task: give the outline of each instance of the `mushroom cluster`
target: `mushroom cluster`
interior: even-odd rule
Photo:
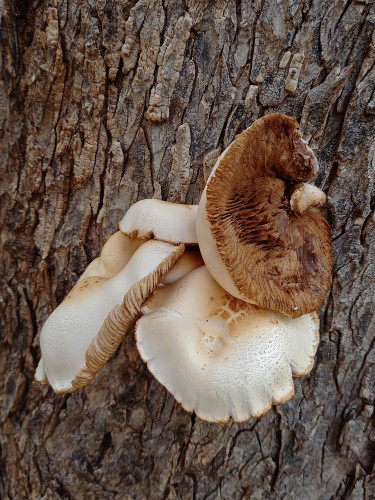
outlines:
[[[329,226],[319,208],[325,201],[324,192],[306,182],[317,176],[318,163],[312,151],[300,136],[296,120],[281,114],[271,114],[260,119],[238,136],[219,158],[207,182],[199,206],[187,206],[155,200],[144,200],[132,205],[119,224],[119,230],[106,242],[99,257],[91,263],[65,299],[47,319],[40,336],[42,357],[36,372],[37,380],[51,385],[55,392],[71,392],[86,385],[115,352],[125,334],[137,319],[135,328],[137,349],[153,374],[188,411],[193,411],[202,419],[213,422],[242,421],[263,415],[273,405],[289,401],[295,392],[292,376],[299,377],[310,372],[319,340],[319,322],[316,312],[331,284],[331,242]]]

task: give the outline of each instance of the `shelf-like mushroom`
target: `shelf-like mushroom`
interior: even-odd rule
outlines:
[[[205,263],[212,276],[231,294],[246,301],[296,317],[318,310],[331,284],[332,264],[330,228],[324,216],[316,207],[322,204],[326,196],[319,190],[306,185],[297,192],[294,188],[296,184],[306,182],[317,175],[318,163],[312,151],[301,138],[296,120],[281,114],[272,114],[255,121],[252,126],[239,135],[218,159],[202,196],[197,215],[197,233],[199,245]]]
[[[127,330],[139,314],[142,303],[165,277],[167,273],[184,251],[184,245],[175,246],[164,242],[151,240],[139,247],[122,270],[111,278],[91,276],[79,281],[64,300],[51,314],[42,328],[40,339],[42,358],[37,370],[36,379],[42,382],[48,381],[56,393],[71,392],[88,384],[96,373],[115,352]]]
[[[279,313],[246,303],[231,296],[217,284],[204,265],[174,283],[157,289],[144,304],[142,311],[145,315],[138,320],[136,327],[137,346],[150,371],[174,396],[186,410],[193,411],[202,419],[214,422],[224,422],[231,417],[237,421],[245,421],[251,416],[258,417],[268,411],[272,404],[280,404],[289,400],[294,394],[292,375],[299,377],[307,374],[312,368],[319,338],[319,322],[316,314],[310,314],[294,319]]]
[[[131,206],[119,224],[119,228],[122,233],[130,237],[135,237],[143,239],[149,239],[153,238],[175,244],[197,245],[196,226],[197,205],[185,205],[163,201],[155,199],[145,199],[138,202]]]

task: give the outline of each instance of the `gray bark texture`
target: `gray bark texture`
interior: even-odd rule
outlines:
[[[375,301],[374,135],[375,127],[375,6],[372,0],[188,0],[0,0],[0,137],[1,254],[0,411],[0,498],[5,499],[352,499],[375,499],[374,463]],[[316,184],[328,194],[327,216],[332,228],[334,251],[334,283],[321,311],[321,341],[311,376],[295,381],[296,395],[290,403],[272,408],[266,416],[243,423],[208,424],[187,413],[151,375],[137,353],[133,333],[129,333],[114,358],[99,372],[89,387],[70,395],[57,395],[33,379],[39,356],[39,332],[47,317],[75,283],[87,264],[96,257],[128,207],[138,200],[151,197],[183,203],[197,203],[213,163],[234,136],[264,114],[277,111],[295,116],[321,164]]]

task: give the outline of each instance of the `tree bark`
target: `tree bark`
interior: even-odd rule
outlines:
[[[0,104],[1,220],[1,322],[0,343],[1,428],[0,497],[6,499],[133,499],[241,499],[375,499],[374,469],[375,295],[374,143],[375,121],[375,9],[372,0],[257,0],[249,1],[75,0],[28,1],[0,0],[1,58]],[[118,352],[87,388],[70,395],[57,395],[32,379],[39,359],[39,329],[111,235],[127,208],[137,200],[153,197],[183,203],[197,203],[209,172],[221,151],[256,118],[277,110],[296,117],[319,160],[320,172],[316,182],[328,195],[327,216],[332,228],[334,251],[334,283],[321,311],[321,341],[311,376],[295,381],[296,395],[290,403],[274,407],[266,416],[243,423],[208,424],[187,413],[151,375],[137,353],[133,334],[128,334]]]

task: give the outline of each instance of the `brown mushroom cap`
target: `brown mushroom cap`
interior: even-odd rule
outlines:
[[[332,262],[330,229],[324,215],[316,208],[306,208],[302,214],[292,211],[288,194],[296,183],[306,182],[317,175],[318,163],[312,151],[301,138],[296,120],[281,114],[272,114],[255,121],[252,126],[239,135],[220,157],[209,179],[199,207],[197,219],[197,236],[204,261],[216,280],[233,295],[246,301],[296,317],[318,309],[331,285]],[[213,246],[222,263],[212,263]]]

